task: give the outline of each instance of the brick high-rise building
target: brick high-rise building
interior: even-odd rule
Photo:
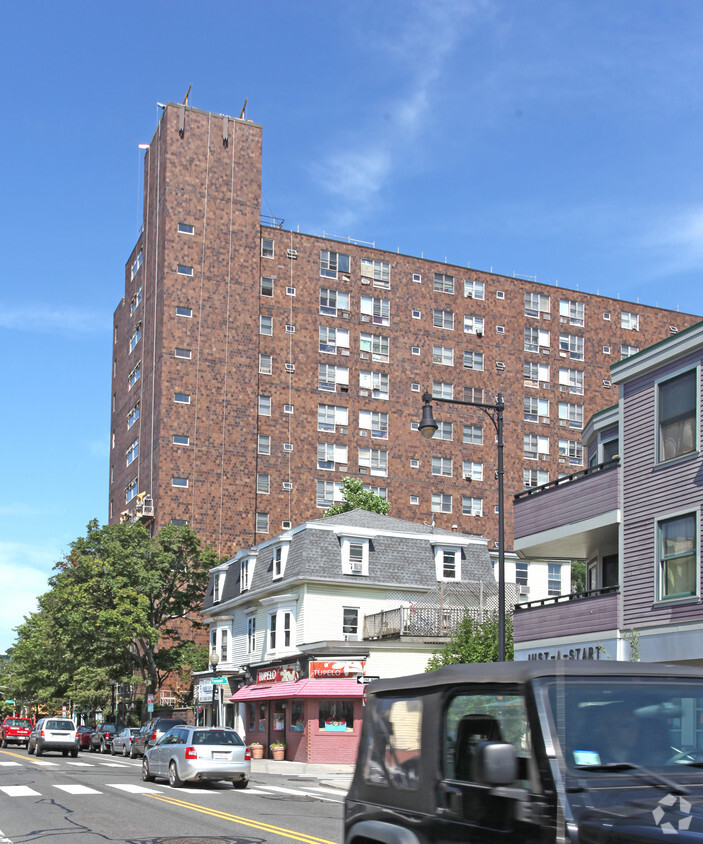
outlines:
[[[694,316],[344,242],[297,233],[260,217],[262,126],[182,105],[168,104],[145,156],[144,227],[126,266],[125,295],[115,311],[110,476],[110,522],[153,505],[155,527],[171,521],[187,522],[221,554],[231,554],[321,512],[337,495],[344,475],[356,476],[388,496],[394,516],[485,535],[494,543],[497,536],[496,452],[493,425],[479,410],[438,404],[434,417],[442,423],[434,441],[423,440],[416,429],[426,388],[439,396],[493,402],[500,391],[505,401],[506,549],[513,548],[510,494],[582,468],[581,428],[591,414],[616,402],[617,395],[609,380],[609,365],[699,320]]]

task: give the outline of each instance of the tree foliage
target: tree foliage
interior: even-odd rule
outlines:
[[[363,489],[363,480],[356,478],[346,477],[341,481],[343,500],[334,504],[324,512],[324,516],[333,516],[356,509],[362,509],[386,515],[390,510],[390,503],[374,493]]]
[[[580,593],[585,592],[587,588],[586,584],[587,580],[587,571],[585,562],[576,560],[571,562],[571,593]]]
[[[427,670],[433,670],[452,664],[490,662],[498,661],[498,612],[487,613],[480,619],[475,618],[470,612],[466,612],[454,635],[440,650],[434,652],[428,661]],[[514,657],[512,613],[506,611],[505,626],[505,651],[506,661],[512,661]]]
[[[112,683],[130,682],[136,674],[150,692],[156,692],[169,672],[185,672],[201,664],[204,656],[189,636],[191,629],[203,626],[198,615],[212,567],[220,561],[212,549],[202,547],[196,533],[187,526],[166,525],[153,538],[141,523],[102,526],[92,520],[84,536],[71,543],[70,552],[54,568],[55,573],[49,580],[50,590],[39,598],[39,610],[28,616],[19,628],[11,659],[11,684],[21,698],[41,703],[70,699],[83,711],[105,706],[110,696]]]

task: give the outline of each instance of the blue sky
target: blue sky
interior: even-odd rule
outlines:
[[[0,651],[13,643],[15,627],[34,607],[54,564],[91,519],[107,520],[111,315],[123,292],[123,268],[141,225],[140,144],[150,141],[159,114],[157,102],[181,101],[191,83],[190,104],[237,116],[248,97],[247,116],[264,126],[263,212],[285,218],[286,226],[375,242],[378,247],[503,273],[536,277],[538,281],[703,314],[700,278],[703,267],[703,113],[703,4],[697,1],[501,0],[383,0],[271,2],[40,2],[25,0],[3,7],[1,231],[5,269],[0,287],[0,347],[5,361],[0,494]]]

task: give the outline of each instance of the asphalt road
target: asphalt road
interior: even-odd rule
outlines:
[[[145,784],[141,778],[141,761],[81,752],[77,760],[57,754],[29,757],[24,748],[0,749],[0,844],[22,844],[48,841],[52,844],[107,844],[112,841],[133,844],[251,844],[298,841],[307,844],[338,844],[342,839],[343,790],[325,785],[318,776],[284,775],[253,772],[248,789],[235,791],[229,783],[199,784],[173,790],[164,780]]]

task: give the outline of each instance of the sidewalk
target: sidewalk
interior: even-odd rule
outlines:
[[[303,777],[313,777],[320,780],[324,785],[346,791],[350,786],[355,766],[351,764],[329,764],[288,761],[276,761],[269,759],[252,759],[251,764],[252,778],[257,774],[273,774],[292,778]]]

